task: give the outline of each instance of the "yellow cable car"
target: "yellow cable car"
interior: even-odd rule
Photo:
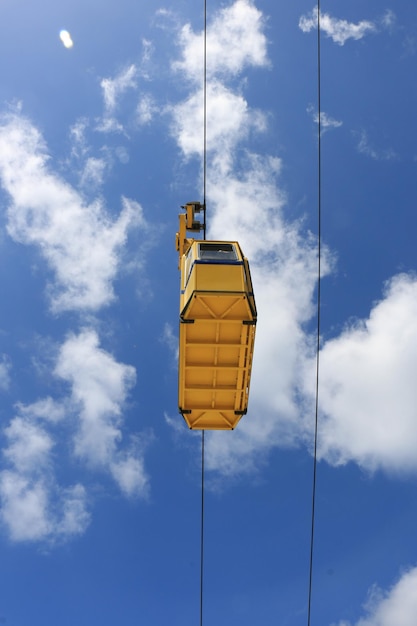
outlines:
[[[204,206],[196,201],[185,205],[186,213],[180,215],[180,229],[176,239],[181,277],[179,352],[179,410],[190,429],[209,430],[233,430],[247,410],[257,315],[248,261],[237,242],[214,241],[187,239],[187,231],[200,231],[205,229],[205,222],[196,221],[195,214],[204,211]]]

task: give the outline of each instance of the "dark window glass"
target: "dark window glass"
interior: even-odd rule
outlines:
[[[200,243],[199,246],[199,258],[202,260],[211,260],[220,262],[223,261],[237,261],[238,259],[234,245],[229,243]]]
[[[191,246],[187,253],[186,258],[185,267],[185,271],[186,281],[188,281],[189,276],[192,266],[192,248]]]

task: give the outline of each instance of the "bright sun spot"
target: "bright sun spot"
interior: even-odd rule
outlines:
[[[61,30],[59,35],[61,40],[63,44],[66,48],[72,48],[73,46],[73,42],[70,33],[66,30]]]

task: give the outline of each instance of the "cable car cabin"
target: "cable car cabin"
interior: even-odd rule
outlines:
[[[181,284],[179,358],[179,410],[190,429],[233,430],[247,409],[255,335],[256,309],[248,262],[237,242],[212,241],[184,239],[186,251],[180,257]],[[177,249],[182,250],[177,236]]]
[[[255,336],[256,310],[248,264],[237,242],[227,242],[194,240],[188,251],[181,259],[180,336],[179,359],[179,409],[189,427],[196,429],[233,429],[247,409],[250,378]]]

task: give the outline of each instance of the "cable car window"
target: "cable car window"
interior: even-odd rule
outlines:
[[[192,266],[192,259],[193,255],[192,252],[192,248],[191,246],[187,253],[186,258],[185,269],[186,283],[188,280],[189,276]]]
[[[237,261],[238,259],[236,251],[234,245],[229,243],[200,243],[199,246],[199,259],[205,261],[211,261],[222,262]]]

